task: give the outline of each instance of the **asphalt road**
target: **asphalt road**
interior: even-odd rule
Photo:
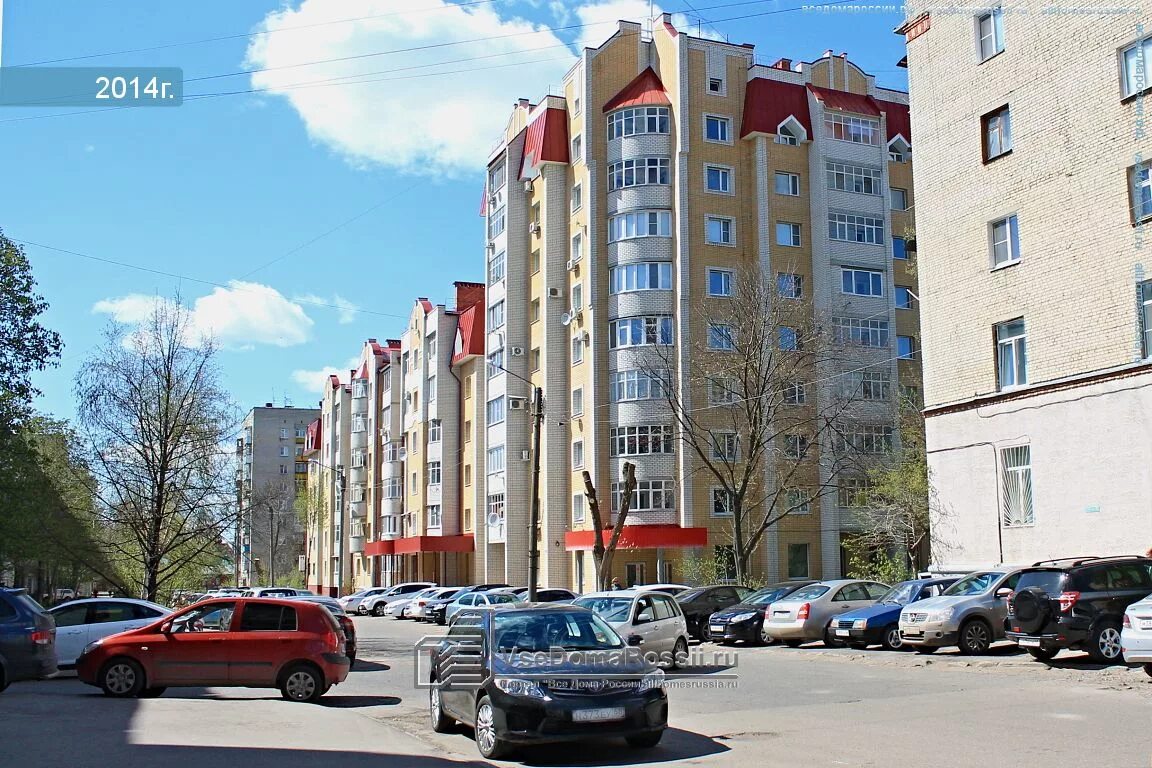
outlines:
[[[699,680],[717,681],[721,673],[738,675],[735,687],[683,687],[670,690],[671,727],[658,749],[634,752],[620,742],[541,747],[520,752],[518,764],[534,766],[682,765],[719,766],[958,766],[1149,766],[1152,761],[1152,679],[1139,670],[1094,667],[1080,654],[1062,654],[1051,667],[999,646],[989,657],[826,650],[817,645],[801,648],[738,648],[735,655],[699,668]],[[230,768],[361,768],[385,766],[432,768],[484,765],[466,728],[449,735],[434,734],[427,725],[426,692],[413,689],[413,645],[429,628],[387,618],[359,618],[362,664],[317,706],[286,703],[276,691],[236,689],[170,689],[161,699],[128,701],[110,700],[71,677],[14,685],[0,696],[0,765],[24,768],[165,768],[219,766]]]

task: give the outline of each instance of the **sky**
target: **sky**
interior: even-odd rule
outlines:
[[[452,281],[484,279],[483,222],[478,213],[488,152],[502,131],[515,100],[555,92],[581,46],[596,46],[613,33],[616,19],[643,20],[650,10],[648,0],[204,0],[194,4],[138,0],[0,0],[3,16],[0,66],[182,67],[185,102],[172,108],[0,107],[0,230],[24,245],[49,310],[44,320],[66,343],[59,367],[38,375],[39,410],[69,419],[75,415],[71,384],[110,321],[138,323],[156,301],[177,298],[192,310],[196,326],[217,337],[225,383],[242,409],[269,402],[315,407],[326,370],[347,371],[366,338],[398,338],[417,296],[452,305]],[[903,21],[899,12],[849,11],[855,0],[806,11],[829,0],[663,0],[652,7],[673,13],[678,29],[756,46],[757,62],[814,60],[828,49],[843,52],[886,87],[906,89],[903,39],[891,31]]]

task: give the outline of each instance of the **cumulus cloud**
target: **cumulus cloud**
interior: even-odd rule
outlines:
[[[325,367],[318,369],[296,369],[291,372],[290,379],[302,390],[313,393],[322,393],[327,385],[329,376],[334,374],[338,376],[342,382],[347,383],[350,371],[358,366],[361,361],[357,356],[349,359],[343,367]]]
[[[197,298],[189,309],[192,331],[197,338],[212,337],[225,349],[249,349],[259,344],[288,347],[304,343],[309,339],[313,321],[300,305],[289,300],[273,288],[259,283],[230,281],[226,287],[217,287],[210,294]],[[102,300],[93,305],[93,312],[108,315],[126,325],[138,325],[146,320],[159,302],[168,302],[172,300],[141,294],[130,294]]]
[[[334,294],[331,298],[310,294],[296,297],[296,300],[308,304],[319,304],[330,305],[336,309],[338,323],[342,325],[354,323],[359,306],[338,294]]]

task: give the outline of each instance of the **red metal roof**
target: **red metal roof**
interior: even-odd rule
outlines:
[[[340,385],[339,377],[333,374],[329,376],[330,386],[334,389],[339,387]]]
[[[433,306],[427,298],[422,297],[418,299],[418,303],[420,304],[423,309],[425,314],[430,314],[433,310]]]
[[[826,108],[857,114],[880,116],[881,112],[879,105],[872,97],[843,91],[822,88],[809,84],[807,87],[819,101],[823,103]]]
[[[308,424],[306,428],[304,453],[309,454],[319,450],[321,443],[322,420],[318,418]]]
[[[890,101],[876,100],[876,102],[885,113],[887,125],[888,142],[898,136],[902,136],[910,145],[912,142],[910,124],[910,114],[908,105]]]
[[[487,202],[489,195],[486,185],[482,191],[481,200],[479,208],[479,215],[482,217],[487,216]]]
[[[568,121],[565,110],[557,108],[547,108],[530,123],[527,129],[520,179],[531,177],[530,170],[545,162],[558,162],[567,164],[569,160]]]
[[[483,356],[485,352],[485,315],[482,304],[474,304],[461,313],[458,322],[456,344],[451,362],[453,365],[469,356]]]
[[[686,528],[673,524],[640,524],[638,525],[625,525],[617,546],[621,549],[681,548],[707,546],[708,532],[707,528]],[[592,530],[566,531],[565,538],[565,547],[567,551],[582,550],[592,550],[596,533]],[[606,544],[611,536],[611,530],[605,530],[603,539]]]
[[[812,132],[807,92],[803,86],[764,78],[755,78],[747,83],[745,105],[741,133],[742,138],[754,133],[776,134],[779,125],[789,117],[794,117],[804,128],[811,138]]]
[[[625,107],[636,106],[667,106],[671,104],[669,97],[660,79],[654,70],[650,67],[642,72],[615,96],[605,104],[603,111],[608,112]]]

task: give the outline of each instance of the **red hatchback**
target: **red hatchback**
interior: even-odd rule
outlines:
[[[343,632],[333,615],[322,605],[294,600],[248,598],[210,600],[185,609],[151,625],[104,638],[89,645],[76,661],[79,680],[102,689],[106,695],[117,697],[156,697],[168,687],[226,686],[279,688],[286,700],[315,702],[332,686],[345,680],[350,670]]]

